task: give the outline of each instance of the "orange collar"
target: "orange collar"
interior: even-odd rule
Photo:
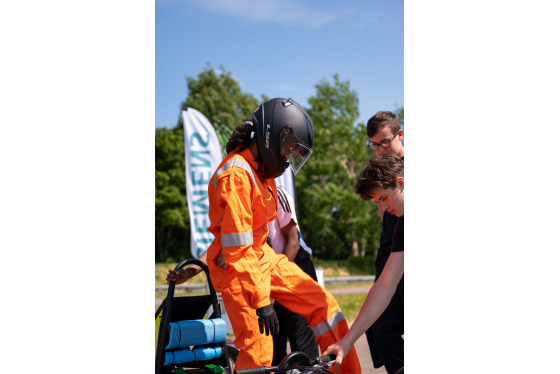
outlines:
[[[249,148],[248,148],[238,153],[243,156],[243,157],[255,171],[261,180],[263,179],[262,176],[262,171],[258,173],[258,169],[259,165]]]

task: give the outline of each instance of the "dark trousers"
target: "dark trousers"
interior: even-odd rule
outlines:
[[[275,301],[274,307],[280,325],[279,334],[273,335],[273,341],[274,347],[272,365],[276,367],[287,354],[287,340],[289,339],[291,351],[303,351],[312,358],[319,357],[319,349],[312,331],[309,326],[308,320],[304,317],[287,309],[279,303]],[[312,277],[316,282],[317,280],[315,269],[308,253],[304,249],[300,248],[294,262],[306,273]]]
[[[402,336],[404,333],[404,275],[399,283],[397,290],[386,309],[372,326],[366,331],[366,335],[374,367],[378,368],[384,365],[389,374],[393,374],[399,369],[404,366],[404,342]],[[376,261],[376,270],[377,278],[380,276],[386,261]]]

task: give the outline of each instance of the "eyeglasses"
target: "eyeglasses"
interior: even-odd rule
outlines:
[[[380,146],[383,148],[388,148],[393,140],[399,133],[397,132],[391,139],[387,139],[378,144],[373,142],[372,143],[370,139],[367,144],[367,145],[370,149],[375,150],[377,150]]]

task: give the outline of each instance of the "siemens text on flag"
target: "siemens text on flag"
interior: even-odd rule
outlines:
[[[197,259],[208,247],[215,237],[207,229],[210,224],[208,217],[209,210],[207,189],[210,178],[222,159],[220,144],[213,126],[204,115],[191,107],[182,112],[183,116],[185,145],[186,183],[188,206],[190,218],[191,250],[192,255]]]

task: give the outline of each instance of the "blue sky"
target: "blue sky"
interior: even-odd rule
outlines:
[[[341,80],[349,82],[361,101],[359,122],[366,122],[377,110],[392,110],[404,104],[404,46],[403,1],[378,1],[364,0],[348,2],[332,1],[303,1],[245,0],[232,2],[227,0],[155,0],[155,127],[175,127],[180,114],[180,105],[187,96],[186,77],[196,77],[208,64],[217,70],[223,65],[240,85],[243,92],[251,94],[259,100],[262,94],[272,97],[290,97],[306,106],[308,98],[315,94],[315,85],[323,79],[332,80],[333,74],[338,73]]]

